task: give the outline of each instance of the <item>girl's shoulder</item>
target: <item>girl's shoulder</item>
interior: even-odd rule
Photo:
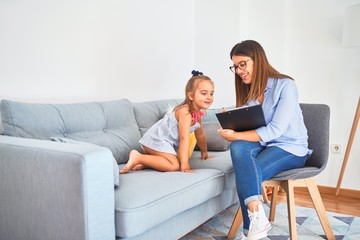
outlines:
[[[177,119],[178,120],[181,115],[181,117],[191,115],[190,112],[190,107],[186,104],[179,106],[174,110],[175,115]]]
[[[181,112],[190,113],[190,108],[188,104],[185,104],[177,106],[174,110],[174,112]]]

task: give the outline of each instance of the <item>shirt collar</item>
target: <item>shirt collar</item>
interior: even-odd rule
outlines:
[[[268,78],[268,79],[265,92],[269,89],[273,88],[273,87],[275,83],[275,79],[273,78]]]

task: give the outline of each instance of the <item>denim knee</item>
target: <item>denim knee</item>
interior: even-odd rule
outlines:
[[[239,140],[231,142],[230,146],[230,150],[232,158],[234,158],[238,159],[245,155],[249,155],[249,152],[256,148],[261,147],[260,143],[256,142],[251,142],[242,140]]]

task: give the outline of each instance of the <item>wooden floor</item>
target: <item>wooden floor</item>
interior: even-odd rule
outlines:
[[[360,191],[344,189],[341,189],[338,196],[335,195],[335,188],[319,186],[319,190],[326,210],[332,212],[336,212],[360,217]],[[314,206],[312,202],[309,194],[306,188],[295,188],[295,204],[298,206],[309,207],[313,208]],[[284,191],[279,191],[278,198],[277,202],[282,202],[286,203],[286,195]]]

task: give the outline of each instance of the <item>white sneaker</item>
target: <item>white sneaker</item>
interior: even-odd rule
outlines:
[[[259,239],[267,237],[267,232],[271,229],[271,225],[266,215],[262,204],[258,204],[258,211],[254,211],[253,213],[248,210],[248,214],[250,219],[250,222],[249,231],[246,238],[248,240],[259,240]]]
[[[241,235],[236,237],[234,240],[246,240],[247,239],[245,235],[242,233],[241,234]]]

